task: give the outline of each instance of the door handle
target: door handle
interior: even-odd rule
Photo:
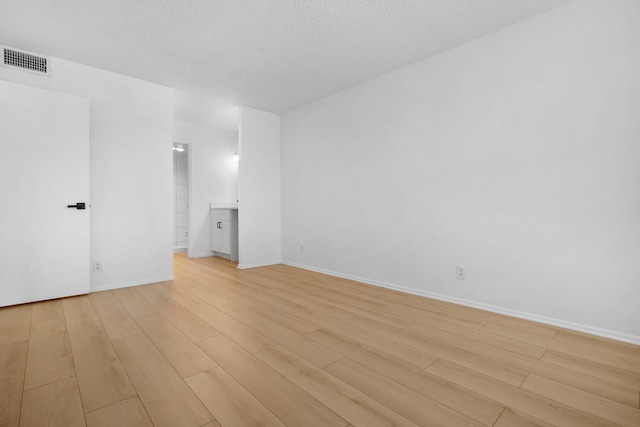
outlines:
[[[217,222],[217,228],[221,229],[222,227],[221,226],[221,222]]]
[[[83,202],[79,202],[74,205],[67,205],[67,208],[75,208],[78,210],[85,210],[86,208],[86,204]]]

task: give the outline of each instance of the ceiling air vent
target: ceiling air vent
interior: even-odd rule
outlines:
[[[0,45],[3,53],[1,65],[10,68],[31,72],[36,74],[50,76],[51,72],[50,67],[50,58],[35,53]]]

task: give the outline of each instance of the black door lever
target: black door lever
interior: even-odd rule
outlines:
[[[67,208],[75,208],[78,210],[82,210],[86,209],[86,206],[84,202],[79,202],[74,205],[67,205]]]

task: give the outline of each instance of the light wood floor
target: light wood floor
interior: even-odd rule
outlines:
[[[0,426],[223,426],[577,426],[640,426],[640,347],[326,276],[281,265],[238,271],[232,263],[215,257],[192,260],[177,254],[174,281],[0,309]]]

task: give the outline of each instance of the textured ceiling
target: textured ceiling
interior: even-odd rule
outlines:
[[[282,113],[425,58],[570,1],[565,0],[39,0],[0,0],[0,43],[104,69],[173,87],[176,91],[175,112],[176,119],[230,129],[235,129],[235,106],[245,105],[277,113]]]

